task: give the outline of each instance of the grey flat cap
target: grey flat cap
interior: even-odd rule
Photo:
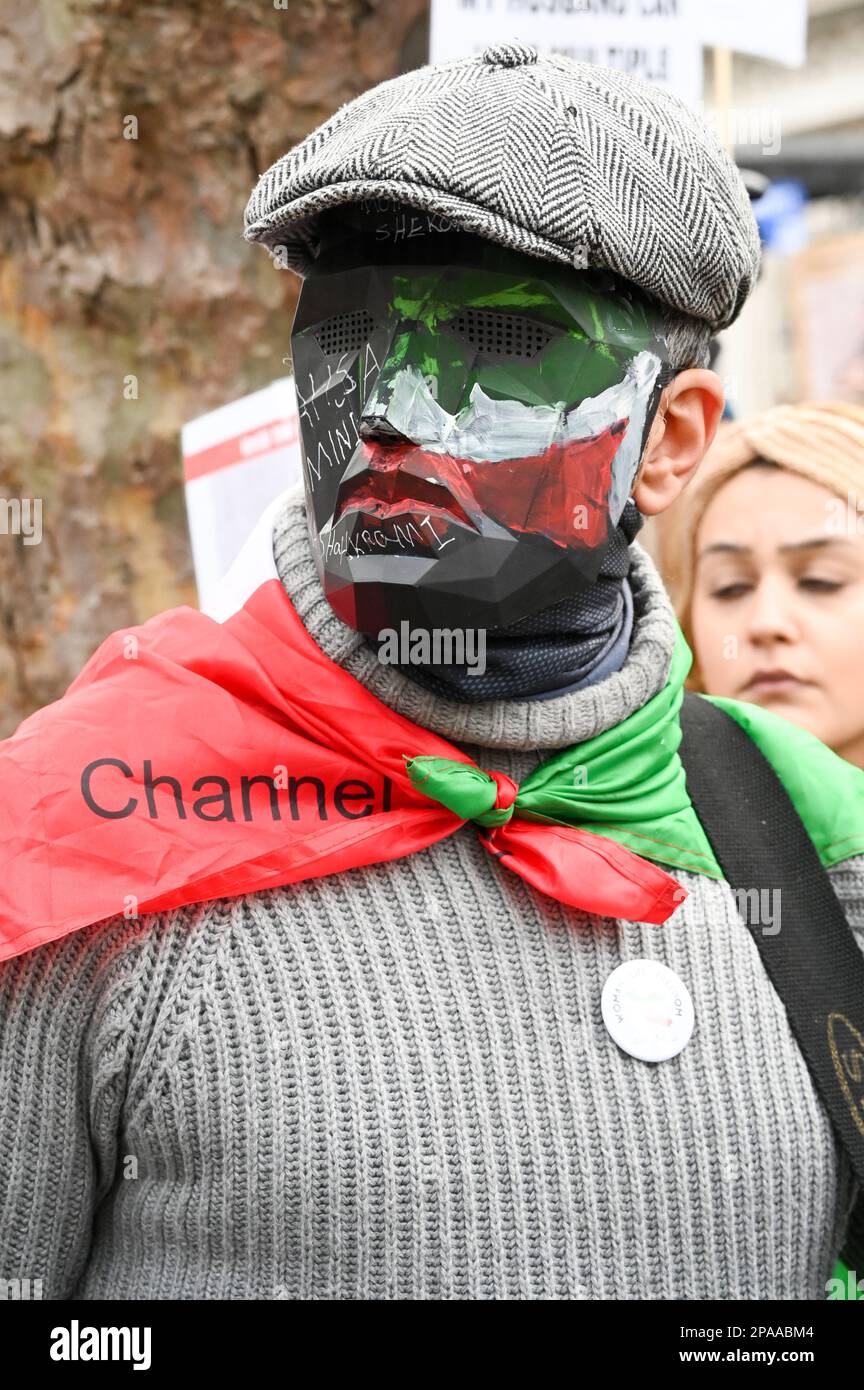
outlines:
[[[315,215],[336,204],[383,197],[441,215],[465,230],[547,260],[610,269],[655,295],[660,301],[719,330],[735,320],[757,276],[760,254],[758,231],[738,169],[702,120],[680,99],[621,72],[578,62],[520,44],[491,47],[481,56],[427,66],[380,84],[348,103],[262,175],[246,207],[245,238],[265,244],[281,263],[305,275],[315,255]]]

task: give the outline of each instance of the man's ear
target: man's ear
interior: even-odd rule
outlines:
[[[724,395],[721,379],[715,372],[700,368],[689,368],[678,373],[663,391],[659,408],[651,429],[632,494],[638,508],[645,515],[661,514],[675,501],[694,474],[714,438],[723,409]]]

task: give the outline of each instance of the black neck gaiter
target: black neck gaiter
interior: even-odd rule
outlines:
[[[486,670],[480,675],[465,665],[397,665],[398,669],[422,687],[451,700],[471,703],[500,699],[551,698],[593,683],[621,668],[628,652],[633,615],[632,596],[629,589],[630,545],[645,521],[631,497],[625,506],[595,583],[546,609],[509,626],[486,631]],[[380,648],[373,637],[369,643]]]

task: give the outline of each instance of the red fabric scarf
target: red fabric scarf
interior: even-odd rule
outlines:
[[[306,630],[278,579],[269,578],[223,623],[183,606],[106,639],[61,699],[27,719],[0,748],[0,959],[6,959],[118,913],[126,916],[274,887],[410,855],[448,836],[465,822],[410,784],[404,759],[428,755],[469,763],[470,759],[447,742],[392,711],[323,653]],[[687,894],[673,877],[613,841],[578,829],[518,819],[480,836],[489,853],[536,888],[586,912],[654,923],[665,921]],[[513,803],[515,784],[499,775],[499,806]]]

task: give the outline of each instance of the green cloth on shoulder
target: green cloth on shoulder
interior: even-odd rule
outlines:
[[[680,713],[686,679],[692,664],[692,654],[679,625],[666,685],[624,721],[589,740],[556,753],[521,782],[513,808],[496,809],[496,784],[485,772],[448,759],[420,758],[408,763],[413,784],[461,815],[485,825],[503,824],[511,814],[536,821],[573,826],[612,839],[645,858],[717,879],[724,877],[688,795],[685,770],[678,751],[681,742]],[[775,769],[797,809],[826,868],[864,851],[864,771],[843,760],[813,735],[766,709],[741,701],[705,695],[737,721]]]

